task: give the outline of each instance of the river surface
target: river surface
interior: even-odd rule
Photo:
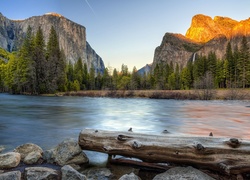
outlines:
[[[162,100],[131,98],[124,99],[108,98],[65,97],[53,97],[31,96],[0,94],[0,145],[4,145],[8,151],[19,145],[29,142],[37,144],[44,149],[50,149],[66,138],[73,138],[77,139],[81,130],[85,128],[90,128],[106,130],[116,130],[127,131],[131,126],[134,132],[148,133],[153,134],[159,134],[166,129],[173,135],[184,135],[207,136],[211,131],[217,137],[235,137],[239,138],[250,139],[250,101],[202,101]]]

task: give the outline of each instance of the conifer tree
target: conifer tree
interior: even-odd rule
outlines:
[[[246,36],[243,36],[241,44],[240,52],[238,61],[238,65],[237,67],[239,72],[239,76],[241,84],[241,87],[244,88],[247,86],[250,79],[250,71],[248,67],[250,62],[249,61],[249,48],[247,44],[247,41]]]
[[[26,36],[24,40],[24,42],[18,54],[17,69],[16,76],[17,74],[18,88],[22,94],[22,92],[25,92],[34,93],[35,91],[35,78],[36,80],[35,71],[35,66],[33,58],[34,44],[34,38],[32,34],[32,30],[30,26],[29,25],[26,34]]]
[[[34,81],[36,93],[40,94],[42,93],[46,93],[48,92],[47,87],[47,82],[48,76],[47,71],[49,68],[49,67],[46,60],[45,53],[45,43],[43,33],[41,27],[39,27],[35,37],[34,44],[34,51],[33,58],[35,66],[35,72],[36,76],[35,77],[35,81]]]

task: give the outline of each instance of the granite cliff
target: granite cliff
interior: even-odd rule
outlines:
[[[226,17],[215,16],[214,19],[206,15],[198,14],[193,17],[190,28],[187,31],[185,36],[180,34],[166,33],[164,37],[160,46],[155,49],[154,58],[152,68],[154,68],[157,63],[164,62],[170,63],[171,61],[175,64],[177,63],[183,67],[186,66],[187,62],[192,59],[197,55],[205,55],[207,56],[209,52],[215,52],[218,59],[223,59],[226,51],[226,46],[230,41],[233,49],[237,46],[239,47],[243,36],[247,37],[248,42],[250,42],[250,18],[246,20],[238,21],[234,20],[230,18]]]
[[[59,38],[59,43],[60,47],[64,50],[67,60],[73,63],[77,61],[79,57],[83,60],[83,63],[87,63],[89,69],[92,65],[95,69],[97,73],[103,73],[105,68],[102,58],[94,51],[86,40],[86,28],[66,18],[61,15],[54,13],[49,13],[42,16],[36,16],[23,20],[11,20],[5,17],[0,13],[0,47],[7,50],[11,52],[19,49],[22,43],[24,38],[27,31],[28,26],[31,26],[33,32],[36,32],[40,26],[42,28],[46,43],[48,40],[51,26],[54,26]]]

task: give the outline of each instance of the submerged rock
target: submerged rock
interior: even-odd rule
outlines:
[[[87,157],[78,144],[79,143],[75,140],[73,139],[69,139],[64,141],[51,150],[45,151],[43,158],[48,162],[51,163],[56,163],[62,166],[64,165],[73,164],[79,165],[80,164],[88,163],[89,161]]]
[[[24,160],[28,155],[29,162],[34,161],[35,161],[35,160],[37,157],[39,153],[40,155],[38,156],[42,157],[43,150],[42,149],[42,148],[35,144],[29,143],[28,143],[17,147],[14,151],[15,152],[17,152],[21,154],[21,160],[24,161]],[[36,157],[34,160],[30,160],[31,157],[34,157],[34,152],[36,155]],[[33,153],[30,155],[28,154]],[[34,162],[35,163],[38,161]]]
[[[12,168],[18,166],[18,163],[19,165],[21,159],[21,155],[18,153],[12,152],[8,152],[10,153],[1,154],[0,157],[0,169],[8,168]]]
[[[58,175],[57,171],[50,168],[42,167],[28,167],[30,168],[25,168],[25,179],[28,180],[55,180],[59,179],[59,175]]]
[[[68,165],[66,165],[61,168],[62,176],[62,180],[85,180],[87,179],[86,176],[80,173],[70,166]]]
[[[11,171],[13,172],[9,172],[1,174],[0,175],[0,180],[21,180],[21,172],[19,171]]]
[[[161,174],[156,175],[154,179],[152,180],[180,180],[178,179],[187,180],[191,179],[194,180],[214,180],[213,178],[202,172],[194,168],[189,166],[190,167],[178,167],[172,168],[165,172]]]
[[[140,180],[142,179],[133,173],[131,173],[129,174],[124,175],[120,178],[118,179],[120,180]]]

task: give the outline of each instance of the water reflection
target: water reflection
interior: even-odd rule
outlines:
[[[183,113],[185,113],[187,117],[187,120],[183,122],[184,125],[181,131],[184,133],[196,135],[208,135],[211,131],[215,136],[224,137],[232,137],[245,138],[249,139],[250,137],[249,126],[250,128],[250,116],[249,109],[243,104],[250,103],[246,101],[213,101],[211,102],[202,102],[204,103],[196,102],[190,102],[187,106],[183,108]]]
[[[35,143],[47,149],[57,144],[66,138],[77,138],[80,131],[85,128],[89,128],[109,130],[116,130],[127,131],[131,126],[135,132],[139,132],[157,134],[166,129],[175,135],[202,135],[207,136],[211,131],[216,136],[224,136],[250,138],[250,133],[248,129],[250,122],[249,102],[245,101],[186,101],[164,100],[142,99],[123,99],[101,98],[65,97],[51,97],[13,96],[5,94],[0,94],[0,145],[5,145],[10,149],[18,145],[29,142]]]

